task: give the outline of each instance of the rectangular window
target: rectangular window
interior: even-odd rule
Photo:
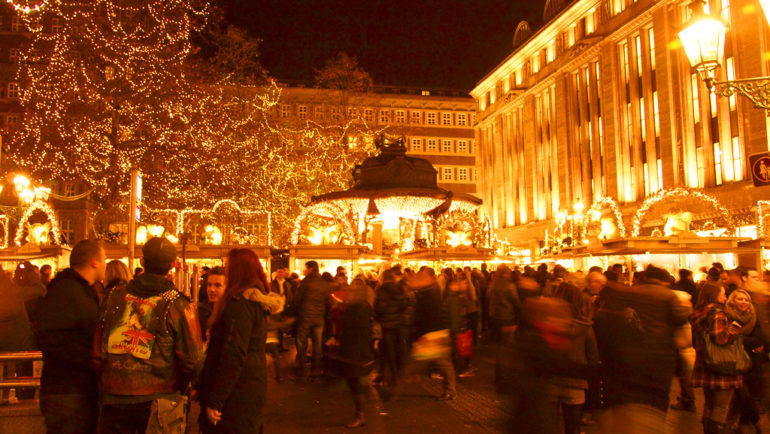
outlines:
[[[445,153],[453,153],[453,149],[452,142],[451,140],[443,140],[442,145],[442,152]]]
[[[298,117],[303,120],[307,118],[307,106],[302,105],[298,107]]]
[[[316,120],[321,121],[324,119],[324,111],[323,106],[315,106],[314,111],[314,116]]]
[[[473,176],[473,181],[477,181],[478,179],[478,170],[477,168],[473,168],[472,170]]]
[[[291,110],[291,106],[289,105],[282,105],[281,112],[281,117],[283,118],[287,118],[290,116]]]
[[[411,152],[422,152],[422,139],[420,138],[412,138],[411,143]]]
[[[66,197],[74,197],[76,194],[76,184],[74,183],[65,183],[64,186],[63,195]]]
[[[18,115],[9,115],[7,116],[6,117],[6,126],[9,127],[16,127],[18,124]]]
[[[14,32],[20,32],[22,29],[22,23],[20,17],[16,16],[14,16],[13,18],[12,16],[11,27],[11,31]]]
[[[585,21],[585,31],[586,35],[590,35],[594,30],[595,25],[594,20],[595,14],[595,10],[591,10],[586,16]]]
[[[535,74],[539,72],[540,68],[540,54],[539,52],[532,56],[531,61],[531,70],[533,74]]]
[[[436,116],[436,112],[427,112],[427,120],[426,124],[429,125],[436,125],[437,121]]]
[[[331,110],[331,116],[330,114],[331,121],[336,122],[340,120],[340,109],[337,107],[332,107]]]
[[[467,124],[467,117],[465,113],[458,113],[457,116],[457,125],[460,126],[466,126]]]
[[[13,99],[18,99],[20,96],[20,91],[19,87],[17,83],[9,83],[8,86],[7,97]]]
[[[20,59],[20,50],[17,48],[11,48],[9,51],[9,62],[12,63],[18,63]]]
[[[372,122],[373,120],[373,109],[369,108],[368,108],[364,110],[364,121],[368,122]]]
[[[547,45],[546,50],[546,62],[549,63],[553,61],[555,57],[555,44],[552,42]]]
[[[442,173],[443,171],[443,180],[446,181],[451,181],[453,178],[453,169],[449,167],[444,167]]]
[[[433,153],[437,153],[438,149],[437,139],[427,139],[426,146],[426,152]]]
[[[460,181],[467,181],[468,179],[468,169],[466,168],[458,168],[457,173],[457,180]]]
[[[402,110],[399,110],[395,111],[395,122],[398,123],[402,124],[405,123],[405,112]]]
[[[567,30],[567,47],[571,47],[575,44],[576,40],[576,26],[574,25]]]
[[[468,148],[467,141],[465,140],[458,140],[457,143],[457,152],[460,153],[464,154],[468,153]]]
[[[442,113],[442,125],[447,126],[451,126],[452,124],[452,113]]]
[[[51,32],[55,34],[57,34],[61,31],[62,27],[61,22],[59,18],[52,18],[51,23]]]
[[[61,222],[60,229],[61,235],[64,239],[66,244],[70,244],[74,243],[75,234],[74,233],[74,225],[72,220],[67,219],[63,219]]]
[[[411,111],[410,114],[410,120],[411,124],[417,125],[422,124],[422,116],[420,111]]]
[[[385,124],[390,122],[389,111],[387,110],[380,110],[380,123]]]

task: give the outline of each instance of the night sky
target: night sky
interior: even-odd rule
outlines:
[[[279,79],[312,80],[314,68],[321,68],[326,60],[342,50],[357,58],[362,67],[370,73],[376,85],[392,85],[469,90],[510,53],[514,30],[521,19],[526,19],[536,28],[541,18],[544,0],[233,0],[218,0],[218,4],[224,8],[229,22],[246,29],[253,35],[263,40],[261,62],[272,76]]]

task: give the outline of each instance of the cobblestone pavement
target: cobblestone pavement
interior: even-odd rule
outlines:
[[[279,383],[273,380],[272,362],[268,369],[269,380],[267,398],[263,416],[265,432],[294,433],[318,432],[341,433],[349,432],[362,433],[465,433],[489,433],[500,432],[506,419],[505,403],[495,390],[493,384],[494,362],[491,349],[482,347],[474,362],[480,370],[476,376],[458,379],[457,400],[438,402],[433,398],[442,392],[441,380],[424,376],[415,376],[405,385],[399,398],[393,402],[384,401],[378,388],[370,387],[367,405],[368,426],[353,430],[346,429],[345,425],[354,415],[352,399],[345,382],[334,378],[325,378],[317,382],[300,382],[289,380]],[[675,411],[668,411],[664,434],[675,433],[693,434],[702,432],[700,421],[703,403],[703,394],[696,390],[698,413]],[[281,364],[288,364],[295,359],[292,351],[281,355]],[[770,420],[763,414],[761,424],[764,432],[770,432]],[[599,434],[595,426],[584,426],[584,434]],[[672,398],[677,392],[677,384],[674,380]],[[193,433],[196,427],[190,426]]]

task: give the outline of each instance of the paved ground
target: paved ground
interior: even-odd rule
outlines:
[[[383,402],[376,388],[370,388],[367,412],[369,424],[365,428],[350,430],[343,427],[354,415],[352,400],[346,385],[341,381],[329,377],[318,383],[298,382],[287,380],[280,384],[273,380],[272,366],[268,367],[269,380],[267,403],[264,410],[264,427],[266,433],[295,433],[318,432],[341,433],[349,432],[362,433],[437,433],[444,434],[464,432],[471,433],[487,433],[500,432],[505,420],[505,406],[493,386],[493,359],[490,348],[482,348],[473,362],[480,368],[476,377],[458,378],[458,400],[438,402],[433,398],[441,393],[441,380],[427,377],[417,377],[405,386],[401,397],[394,402]],[[668,411],[665,433],[693,434],[702,432],[700,420],[703,404],[702,392],[697,391],[698,413]],[[293,351],[282,354],[282,363],[289,364],[294,358]],[[770,420],[764,414],[761,422],[764,432],[770,432]],[[587,434],[598,434],[596,427],[586,426],[583,431]],[[677,393],[675,380],[671,396]]]

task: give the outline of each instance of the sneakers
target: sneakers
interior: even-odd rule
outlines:
[[[677,402],[670,405],[670,408],[676,410],[694,412],[696,411],[696,408],[694,402],[689,400],[682,400],[681,398],[677,398]]]
[[[345,426],[347,427],[345,428],[352,429],[366,426],[367,422],[364,414],[362,413],[357,413],[356,418]]]
[[[478,371],[478,369],[474,367],[471,367],[466,370],[458,375],[458,377],[463,377],[461,378],[470,377],[474,377]]]
[[[444,393],[436,398],[437,401],[445,401],[452,400],[456,399],[456,396],[447,392],[444,392]]]

